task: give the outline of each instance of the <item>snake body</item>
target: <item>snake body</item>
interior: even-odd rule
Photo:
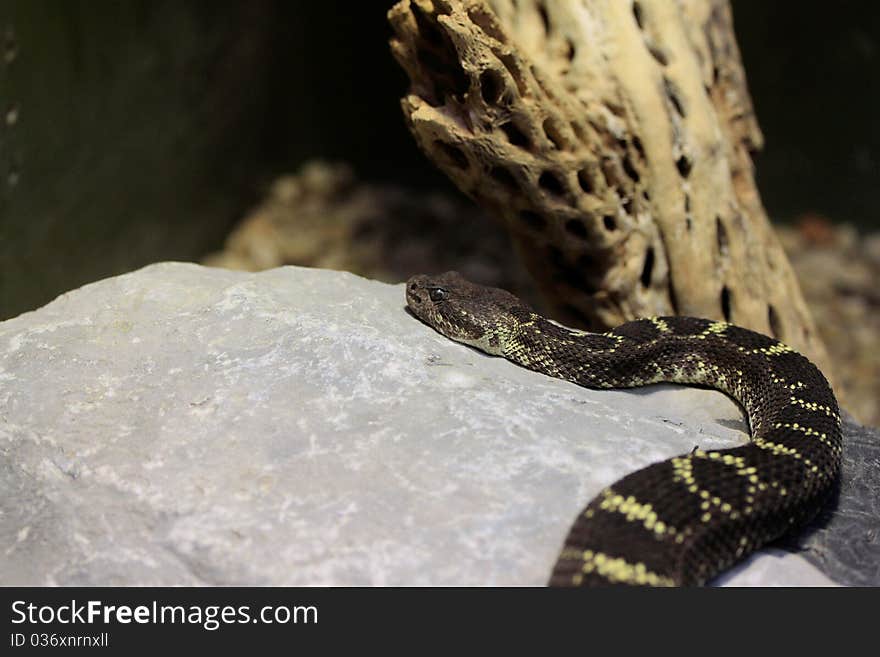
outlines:
[[[838,404],[826,379],[810,361],[775,339],[728,323],[688,317],[664,317],[634,320],[601,334],[567,328],[539,315],[509,292],[470,283],[453,271],[433,277],[415,276],[406,283],[407,304],[412,313],[445,336],[544,374],[591,388],[626,388],[666,382],[712,387],[727,394],[744,407],[751,431],[751,441],[737,448],[693,452],[647,466],[606,487],[575,519],[548,582],[552,585],[701,585],[766,543],[807,522],[819,510],[835,486],[840,468],[842,445]]]

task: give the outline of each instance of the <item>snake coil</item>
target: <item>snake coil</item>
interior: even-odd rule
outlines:
[[[550,579],[550,585],[598,585],[621,584],[665,586],[702,584],[761,546],[809,520],[820,509],[839,477],[842,445],[838,404],[826,379],[810,361],[776,339],[727,323],[688,317],[666,317],[632,320],[602,335],[568,328],[541,317],[509,292],[470,283],[454,271],[434,277],[416,275],[406,285],[407,304],[413,314],[445,336],[533,370],[591,388],[626,388],[665,382],[706,386],[725,392],[745,409],[751,431],[749,443],[732,449],[693,452],[647,466],[607,487],[579,514],[569,532]]]

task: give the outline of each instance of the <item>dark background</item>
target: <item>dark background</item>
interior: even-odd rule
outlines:
[[[406,79],[389,54],[386,10],[393,2],[294,1],[270,0],[230,3],[190,0],[6,0],[0,4],[0,320],[40,306],[65,290],[161,259],[195,260],[220,247],[230,228],[265,191],[272,178],[314,158],[348,161],[362,179],[455,191],[418,151],[404,126],[397,100],[406,90]],[[776,222],[813,212],[870,231],[880,229],[876,208],[880,167],[880,7],[880,3],[775,2],[733,1],[735,21],[750,88],[767,145],[755,161],[763,201]]]

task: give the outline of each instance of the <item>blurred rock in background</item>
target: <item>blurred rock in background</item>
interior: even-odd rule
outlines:
[[[267,199],[254,208],[228,238],[225,249],[203,258],[206,265],[253,271],[285,265],[300,265],[350,271],[359,275],[388,282],[399,282],[414,274],[457,269],[470,278],[513,291],[540,308],[541,302],[528,276],[512,253],[505,232],[471,203],[437,193],[428,195],[399,187],[371,185],[357,181],[348,165],[310,162],[295,175],[284,176],[274,183]],[[880,278],[880,232],[862,237],[851,225],[836,226],[819,215],[804,215],[795,226],[777,226],[781,240],[802,285],[805,296],[840,374],[842,405],[861,422],[880,427],[880,295],[876,283]]]
[[[806,299],[816,321],[817,327],[831,354],[844,389],[845,407],[860,421],[871,426],[880,426],[880,287],[880,232],[865,234],[848,224],[836,225],[818,215],[804,215],[792,226],[778,226],[777,231],[797,275]]]
[[[459,197],[433,193],[426,194],[392,185],[370,185],[357,180],[348,165],[316,161],[305,164],[297,174],[281,177],[273,184],[267,198],[254,209],[231,234],[223,251],[207,255],[202,264],[227,268],[254,271],[290,264],[348,271],[385,282],[400,282],[417,273],[457,270],[466,276],[490,285],[511,289],[534,303],[537,297],[528,275],[513,254],[505,231],[488,218],[477,208]]]

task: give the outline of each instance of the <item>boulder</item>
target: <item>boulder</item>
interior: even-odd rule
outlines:
[[[633,391],[593,391],[534,373],[447,340],[406,313],[403,285],[389,285],[334,271],[287,267],[256,273],[235,272],[179,263],[161,263],[69,292],[41,309],[0,323],[0,551],[0,585],[544,585],[573,517],[601,488],[642,465],[695,448],[724,448],[745,441],[747,428],[738,406],[718,392],[662,385]],[[773,547],[718,579],[723,584],[829,585],[833,581],[799,555]]]

